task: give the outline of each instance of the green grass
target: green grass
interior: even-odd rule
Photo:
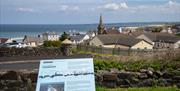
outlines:
[[[177,34],[175,35],[179,37],[180,37],[180,33],[179,33]]]
[[[180,89],[179,89],[175,87],[148,87],[144,88],[146,87],[140,88],[116,88],[112,89],[100,87],[98,87],[97,86],[96,91],[180,91]]]
[[[154,69],[155,70],[166,70],[174,74],[179,75],[180,75],[180,68],[179,70],[180,63],[180,59],[178,58],[179,59],[168,61],[170,60],[153,60],[149,61],[145,60],[134,61],[130,61],[124,62],[116,60],[100,59],[96,59],[95,57],[94,62],[95,71],[100,70],[108,70],[112,68],[116,68],[120,70],[126,70],[137,71],[141,69],[148,69],[149,67]]]

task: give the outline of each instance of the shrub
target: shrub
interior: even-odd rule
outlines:
[[[63,41],[68,38],[68,34],[65,32],[64,31],[60,38],[61,41]]]
[[[61,45],[61,41],[44,41],[44,42],[43,46],[46,47],[60,47]]]

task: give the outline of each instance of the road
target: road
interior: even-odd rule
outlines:
[[[10,62],[1,62],[0,65],[0,70],[26,70],[24,69],[29,70],[38,69],[39,67],[39,60],[31,60],[31,62],[26,61],[22,61]]]
[[[44,57],[39,56],[35,57],[23,57],[23,56],[21,57],[17,56],[19,57],[14,56],[16,57],[0,57],[0,70],[30,70],[37,69],[39,68],[39,64],[40,60],[46,59],[44,60],[51,59],[65,59],[80,58],[92,58],[92,56],[90,55],[84,55],[80,54],[82,55],[65,56],[53,57],[46,57],[42,56]]]

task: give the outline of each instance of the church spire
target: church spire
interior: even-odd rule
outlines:
[[[100,14],[100,18],[98,28],[98,34],[103,34],[104,31],[104,27],[102,18],[102,14]]]
[[[99,23],[102,25],[103,24],[102,15],[101,13],[100,15],[100,19]]]

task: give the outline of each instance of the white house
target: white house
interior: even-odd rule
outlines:
[[[172,34],[173,33],[171,28],[170,27],[166,29],[164,29],[160,32],[164,33],[168,33]]]
[[[78,44],[82,43],[86,40],[90,39],[90,37],[86,34],[78,34],[80,35],[76,35],[70,36],[70,40],[71,40],[73,44]]]
[[[58,41],[60,36],[57,34],[53,32],[51,33],[45,32],[47,33],[43,33],[42,36],[43,40],[46,41]]]
[[[96,35],[96,31],[95,30],[93,31],[89,31],[86,33],[89,37],[91,39],[95,37]]]

